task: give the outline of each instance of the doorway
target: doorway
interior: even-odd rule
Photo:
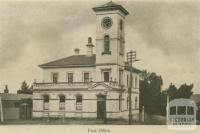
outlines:
[[[106,110],[106,95],[101,95],[101,94],[97,96],[97,118],[100,119],[104,119],[105,118]]]

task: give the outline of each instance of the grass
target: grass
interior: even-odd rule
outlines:
[[[104,122],[105,121],[101,119],[91,118],[66,118],[65,120],[56,118],[52,118],[48,120],[47,118],[44,118],[42,119],[23,120],[7,120],[2,123],[0,123],[0,125],[105,125]],[[147,120],[144,122],[139,122],[141,121],[136,122],[132,122],[132,125],[166,125],[166,123],[167,122],[163,121],[153,119],[151,120]],[[107,119],[107,125],[128,125],[128,120],[120,119]],[[197,125],[200,125],[200,123],[198,120]]]
[[[24,120],[7,120],[2,123],[0,123],[0,125],[105,125],[104,122],[105,121],[101,119],[87,118],[86,119],[84,118],[80,119],[76,118],[66,118],[65,120],[61,119],[49,119],[49,121],[46,117],[46,119],[40,119]],[[128,125],[128,121],[127,120],[119,119],[108,119],[107,122],[108,125]],[[131,124],[135,125],[139,125],[144,123],[138,122],[134,122]]]

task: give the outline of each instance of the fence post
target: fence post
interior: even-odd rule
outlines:
[[[144,106],[142,108],[142,122],[144,122],[145,121],[145,117]]]

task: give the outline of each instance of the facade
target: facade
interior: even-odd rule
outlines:
[[[79,55],[79,49],[75,49],[75,55],[40,65],[38,66],[43,69],[43,82],[39,83],[35,82],[33,88],[33,118],[50,117],[54,118],[64,117],[69,118],[73,117],[80,118],[104,118],[106,113],[106,118],[121,118],[128,119],[129,100],[128,97],[128,88],[130,85],[130,69],[125,61],[125,33],[124,29],[125,25],[125,18],[129,13],[125,8],[112,2],[110,2],[100,6],[94,7],[93,10],[96,14],[96,42],[95,46],[96,50],[96,54],[93,54],[93,47],[92,38],[88,37],[88,44],[86,44],[87,50],[86,55]],[[139,80],[140,69],[132,68],[133,72],[132,101],[132,111],[134,120],[139,118]]]

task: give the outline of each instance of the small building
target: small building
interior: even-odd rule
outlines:
[[[125,49],[125,19],[129,12],[122,6],[112,2],[107,3],[93,8],[93,10],[96,14],[96,33],[95,45],[93,44],[91,36],[88,39],[88,43],[85,43],[87,50],[85,55],[79,55],[79,49],[75,49],[75,53],[74,55],[46,63],[38,66],[43,70],[43,82],[35,82],[33,86],[33,118],[40,118],[46,117],[57,118],[62,117],[71,118],[73,117],[78,118],[104,118],[105,116],[108,118],[121,118],[128,119],[129,108],[128,89],[130,86],[130,70],[133,70],[132,74],[133,78],[132,95],[131,93],[132,103],[132,110],[133,118],[137,120],[139,117],[139,74],[142,72],[138,69],[128,67],[125,61],[126,56]],[[93,47],[96,46],[96,54],[93,53]]]
[[[191,97],[192,101],[193,99],[196,104],[198,108],[197,115],[197,121],[198,119],[200,123],[200,94],[193,94]]]
[[[0,93],[1,104],[0,105],[3,105],[0,108],[2,108],[2,113],[4,120],[19,119],[31,119],[32,115],[32,95],[22,94],[18,94],[4,93]]]
[[[196,117],[196,112],[198,108],[197,108],[196,104],[192,99],[184,98],[179,98],[177,99],[171,100],[167,105],[167,122],[168,128],[172,129],[183,130],[189,130],[194,129],[197,122]]]

